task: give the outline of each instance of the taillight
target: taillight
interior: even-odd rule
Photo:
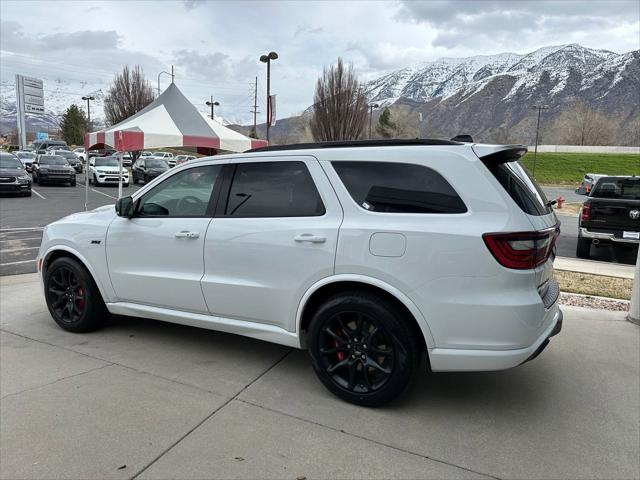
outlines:
[[[585,222],[589,222],[590,221],[591,213],[591,208],[592,206],[590,202],[585,202],[582,207],[581,212],[581,221]]]
[[[559,228],[555,228],[542,231],[530,232],[500,233],[488,233],[483,235],[484,240],[491,253],[501,265],[507,268],[523,270],[526,269],[532,269],[544,263],[553,253],[556,239],[559,234]]]

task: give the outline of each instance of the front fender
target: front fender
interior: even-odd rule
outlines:
[[[349,281],[361,283],[373,286],[382,289],[397,299],[409,310],[416,320],[425,340],[428,349],[435,348],[435,343],[429,326],[427,321],[414,303],[398,289],[391,285],[383,281],[376,278],[363,275],[353,274],[339,274],[326,277],[312,285],[305,293],[302,297],[297,308],[295,321],[296,329],[296,333],[301,339],[301,324],[303,311],[310,297],[318,290],[322,287],[333,283]]]

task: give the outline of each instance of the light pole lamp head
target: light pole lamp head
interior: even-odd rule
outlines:
[[[94,100],[96,99],[92,96],[84,96],[83,95],[82,100]]]
[[[206,105],[209,106],[218,106],[221,104],[217,101],[211,102],[210,101],[206,101]]]
[[[375,103],[374,103],[370,105],[373,109],[375,109],[379,108],[379,104]]]
[[[278,59],[278,54],[276,52],[272,51],[268,54],[269,59],[274,60]]]
[[[260,57],[260,61],[263,63],[267,63],[269,61],[269,57],[266,55],[261,55]]]

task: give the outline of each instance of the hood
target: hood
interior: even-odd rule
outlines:
[[[18,169],[10,168],[12,169],[4,168],[0,168],[0,176],[22,176],[26,174],[26,171],[22,169]]]
[[[90,211],[73,213],[50,224],[50,226],[55,225],[73,223],[84,223],[94,221],[102,222],[116,216],[115,206],[112,204],[99,207]]]

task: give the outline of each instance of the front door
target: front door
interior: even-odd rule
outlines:
[[[202,288],[210,312],[214,315],[227,318],[271,324],[291,331],[295,330],[295,316],[300,299],[315,282],[333,274],[338,231],[342,218],[342,208],[324,172],[315,157],[301,156],[254,160],[239,160],[229,165],[228,179],[221,192],[219,206],[207,232],[204,251],[205,267]]]
[[[194,312],[207,312],[200,284],[204,271],[203,254],[205,235],[213,213],[212,199],[221,171],[221,164],[196,167],[181,171],[169,177],[136,200],[136,212],[133,218],[118,217],[111,223],[107,234],[106,249],[111,281],[120,302],[130,302]]]

